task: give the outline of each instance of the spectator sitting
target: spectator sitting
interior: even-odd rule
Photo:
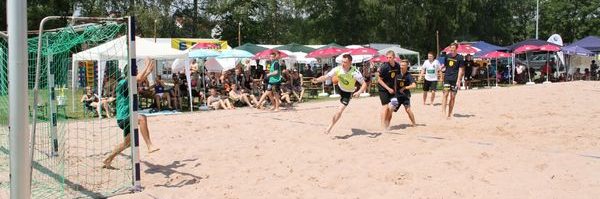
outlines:
[[[173,84],[173,88],[170,93],[171,95],[172,102],[174,103],[176,109],[180,110],[181,108],[181,96],[180,87],[181,83],[177,74],[173,72],[172,76]]]
[[[154,86],[155,92],[155,102],[157,106],[157,110],[161,110],[162,103],[162,99],[166,99],[168,104],[169,110],[173,110],[171,103],[170,93],[165,93],[165,85],[160,75],[158,75]]]
[[[100,100],[90,87],[86,87],[85,89],[86,93],[82,96],[81,101],[86,109],[93,110],[99,115],[101,114],[99,107],[98,109],[99,102]],[[112,116],[110,110],[108,106],[108,101],[103,100],[102,104],[104,109],[105,109],[107,115],[110,119]]]
[[[281,90],[281,98],[282,102],[286,102],[289,107],[293,106],[292,105],[291,98],[290,96],[293,94],[293,90],[292,81],[291,75],[288,70],[283,70],[282,73],[283,81],[282,79]]]
[[[304,73],[303,76],[306,77],[314,77],[313,70],[312,72],[311,65],[307,65],[305,71],[304,69]]]
[[[584,80],[591,80],[591,74],[589,68],[585,68],[584,71],[584,76],[583,74]]]
[[[582,76],[580,68],[576,68],[576,69],[573,75],[573,80],[581,80],[582,78]]]
[[[303,75],[299,73],[296,69],[293,69],[291,75],[291,87],[293,95],[297,98],[299,102],[300,102],[304,101],[301,99],[303,98],[305,89],[303,87]]]
[[[149,88],[149,83],[147,79],[144,80],[139,82],[138,85],[138,93],[140,98],[144,98],[154,100],[154,90]],[[151,106],[151,107],[155,107],[154,102]]]
[[[229,101],[230,100],[223,100],[219,95],[216,89],[215,88],[211,88],[210,91],[210,95],[207,99],[207,101],[209,108],[211,108],[215,110],[222,109],[229,110],[233,109],[233,107]]]
[[[234,106],[240,107],[244,105],[244,103],[249,106],[254,107],[257,103],[256,96],[245,93],[238,89],[238,88],[237,84],[232,84],[231,87],[231,91],[229,91],[229,98],[233,103]]]

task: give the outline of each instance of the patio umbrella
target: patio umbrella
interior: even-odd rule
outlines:
[[[546,45],[540,46],[540,51],[546,51],[547,53],[547,58],[549,57],[549,53],[552,52],[556,52],[561,50],[559,46],[547,44]],[[547,78],[545,82],[543,83],[550,83],[549,78],[551,69],[553,69],[549,66],[548,65],[548,59],[546,59],[546,66],[545,66],[542,68],[542,72],[545,72]]]
[[[220,47],[216,44],[212,43],[198,43],[191,47],[193,48],[190,49],[217,49]]]
[[[313,58],[331,58],[339,55],[345,52],[346,50],[346,49],[334,47],[329,47],[327,48],[326,48],[315,50],[309,53],[308,53],[306,57]]]
[[[376,56],[380,53],[375,49],[371,48],[357,48],[355,49],[351,49],[347,51],[350,55],[367,55]]]
[[[220,53],[219,52],[215,50],[203,49],[194,49],[193,51],[192,49],[188,55],[189,58],[202,58],[202,59],[210,57],[216,57],[220,55]]]
[[[492,59],[503,58],[508,58],[512,56],[510,53],[503,52],[497,51],[493,51],[495,52],[490,52],[482,56],[482,58]]]
[[[295,43],[291,43],[289,44],[275,48],[273,49],[282,50],[286,50],[292,52],[301,52],[308,53],[316,49],[312,48],[310,48],[310,47]]]
[[[262,51],[269,49],[259,46],[255,44],[250,43],[246,43],[242,45],[235,48],[234,49],[240,50],[244,50],[249,52],[253,54],[255,54]]]
[[[459,44],[457,48],[457,53],[460,54],[474,54],[478,52],[480,50],[478,49],[466,44]],[[450,53],[450,45],[443,50],[443,51],[447,53]]]
[[[498,63],[498,59],[501,58],[507,58],[512,57],[512,54],[504,52],[496,51],[492,52],[490,52],[482,56],[482,58],[487,59],[495,59],[496,63],[495,68],[496,73],[497,73]],[[498,79],[496,76],[496,87],[498,87]],[[488,87],[489,85],[489,71],[488,74]]]
[[[526,83],[531,85],[534,84],[536,84],[535,83],[531,81],[531,77],[530,72],[528,56],[527,52],[530,52],[539,50],[540,48],[539,46],[529,45],[524,45],[515,49],[514,52],[516,54],[521,54],[526,53],[527,67],[529,82]]]
[[[268,49],[257,53],[253,56],[255,60],[256,59],[270,59],[270,55],[273,53],[277,53],[279,54],[279,58],[283,58],[288,57],[288,53],[287,55],[286,53],[276,49]]]
[[[223,51],[217,58],[223,59],[224,58],[250,58],[254,56],[253,54],[247,51],[234,49],[230,49],[230,50]]]
[[[540,48],[539,46],[529,45],[524,45],[522,46],[521,46],[517,48],[513,51],[516,54],[521,54],[525,53],[539,50]]]
[[[561,50],[559,46],[547,44],[547,45],[540,46],[539,49],[541,51],[552,52],[556,52]]]

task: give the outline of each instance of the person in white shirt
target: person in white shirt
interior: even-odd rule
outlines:
[[[423,104],[426,105],[433,104],[435,96],[435,92],[437,89],[438,76],[441,72],[441,68],[440,64],[436,58],[435,60],[435,54],[432,52],[428,52],[428,59],[424,61],[423,65],[422,65],[420,74],[418,79],[421,83],[423,80],[423,75],[425,79],[423,86]],[[431,97],[430,104],[426,103],[427,99],[428,92],[431,92]]]

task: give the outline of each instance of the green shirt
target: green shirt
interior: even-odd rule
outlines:
[[[118,120],[122,120],[129,119],[129,104],[128,81],[125,79],[120,79],[118,83],[116,89],[116,119]]]
[[[273,71],[278,71],[278,73],[277,75],[273,75],[269,77],[269,83],[273,84],[274,83],[280,83],[281,81],[281,73],[280,66],[278,62],[279,61],[274,61],[271,65],[270,69],[270,73],[275,72]]]

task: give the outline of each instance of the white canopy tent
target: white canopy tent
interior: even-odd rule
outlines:
[[[397,56],[400,55],[413,55],[417,56],[417,63],[420,67],[421,64],[420,59],[420,53],[418,52],[406,49],[399,46],[392,46],[390,47],[385,48],[378,50],[379,54],[385,55],[390,50],[395,52]]]
[[[126,36],[122,36],[118,38],[100,45],[72,55],[72,100],[74,104],[75,91],[78,86],[77,70],[78,62],[83,61],[97,61],[98,65],[98,77],[97,79],[98,91],[97,95],[102,96],[102,91],[106,66],[107,61],[118,61],[118,67],[122,70],[128,62],[128,49]],[[187,58],[187,51],[181,51],[174,49],[161,46],[151,41],[137,37],[136,38],[135,42],[136,48],[136,58],[141,61],[146,58],[150,58],[160,60],[170,60],[179,58],[183,59]],[[138,70],[143,69],[143,64],[138,64]]]

